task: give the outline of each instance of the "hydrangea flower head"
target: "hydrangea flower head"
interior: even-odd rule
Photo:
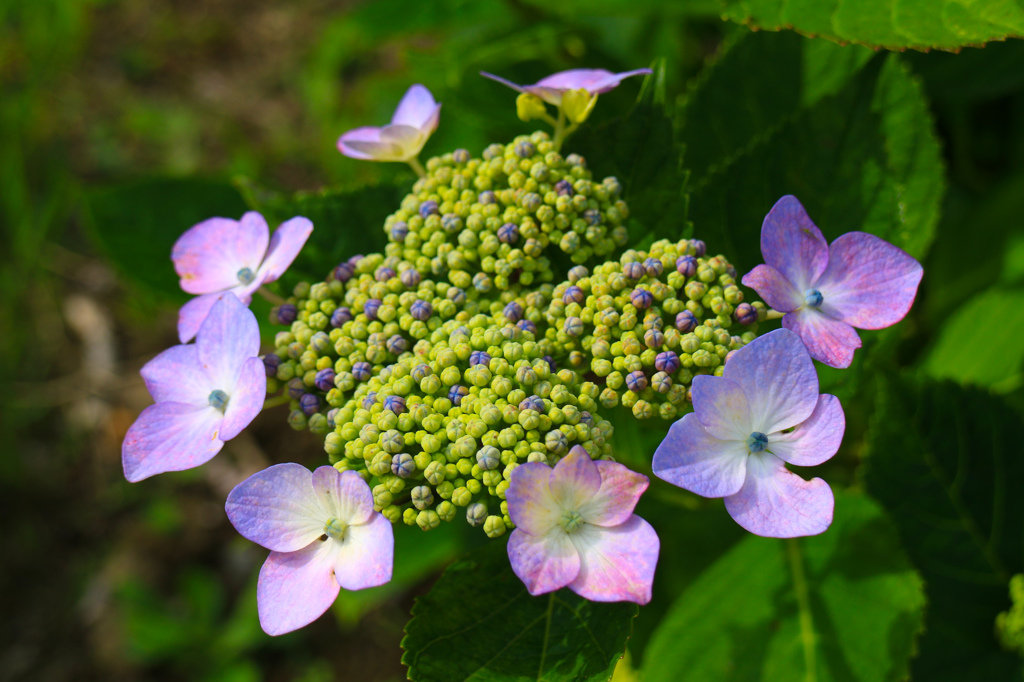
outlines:
[[[520,85],[498,76],[485,72],[480,73],[484,76],[503,84],[521,93],[533,94],[553,106],[562,107],[563,97],[566,93],[583,90],[592,96],[606,93],[618,86],[621,81],[632,76],[652,73],[652,69],[644,68],[615,74],[603,69],[572,69],[550,75],[531,85]]]
[[[808,481],[787,470],[785,465],[812,466],[830,459],[839,448],[845,428],[845,416],[837,397],[818,393],[818,381],[814,366],[798,335],[781,328],[758,338],[734,353],[725,366],[723,376],[700,375],[693,380],[693,411],[674,423],[653,456],[653,470],[656,476],[704,497],[724,497],[727,510],[740,525],[754,534],[771,537],[793,537],[819,534],[828,528],[833,517],[834,497],[828,484],[819,477]]]
[[[142,368],[141,373],[156,404],[147,407],[129,429],[122,446],[123,469],[127,480],[135,482],[159,473],[189,469],[203,464],[219,452],[224,443],[239,434],[262,409],[266,391],[266,372],[263,361],[259,357],[259,328],[253,313],[234,295],[226,294],[216,300],[199,330],[195,344],[175,346],[161,353]]]
[[[382,585],[391,579],[393,563],[393,530],[390,522],[373,509],[373,497],[367,483],[354,471],[341,472],[330,466],[321,466],[313,472],[298,464],[285,463],[272,466],[251,476],[233,489],[226,502],[227,516],[241,535],[271,551],[259,574],[257,595],[260,624],[268,634],[278,635],[293,631],[314,621],[331,606],[342,588],[356,590]]]
[[[651,586],[660,546],[656,533],[648,523],[632,513],[637,501],[648,485],[648,479],[615,462],[593,461],[582,447],[576,446],[552,468],[538,461],[521,464],[513,471],[506,495],[510,517],[517,527],[509,539],[508,552],[513,569],[534,596],[567,587],[591,601],[631,601],[644,605],[651,600]]]
[[[258,212],[246,212],[239,221],[217,217],[206,220],[192,227],[179,238],[172,249],[172,258],[183,291],[199,295],[183,306],[179,313],[178,329],[181,342],[186,343],[194,337],[216,301],[225,292],[231,292],[246,305],[251,301],[252,294],[264,284],[277,280],[290,265],[304,245],[313,229],[312,223],[304,217],[295,217],[280,225],[271,237],[266,220]]]
[[[854,328],[879,330],[903,320],[914,300],[924,270],[916,260],[898,248],[871,234],[856,232],[844,234],[829,245],[797,199],[786,195],[775,204],[764,220],[761,236],[761,248],[765,261],[743,277],[742,282],[756,291],[775,310],[785,313],[781,324],[799,335],[813,358],[833,367],[844,368],[851,364],[854,352],[862,344]]]
[[[341,153],[355,159],[379,161],[410,162],[418,156],[424,145],[438,125],[441,104],[437,103],[428,89],[422,85],[416,84],[409,88],[396,109],[390,123],[382,127],[361,127],[346,132],[338,138],[337,146]]]

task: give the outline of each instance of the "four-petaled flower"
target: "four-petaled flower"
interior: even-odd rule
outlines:
[[[252,475],[233,489],[226,502],[226,514],[240,534],[271,551],[260,572],[257,591],[258,612],[262,628],[272,636],[293,631],[314,621],[331,606],[342,588],[356,590],[382,585],[391,579],[393,562],[393,530],[390,522],[373,508],[373,496],[367,483],[354,471],[340,472],[330,466],[321,466],[313,472],[298,464],[284,462]]]
[[[414,161],[431,135],[438,126],[441,104],[437,103],[428,89],[422,85],[416,84],[409,88],[396,109],[389,125],[381,127],[361,127],[346,132],[337,140],[337,147],[342,154],[357,159],[379,161],[409,162]]]
[[[814,366],[798,335],[782,328],[758,338],[736,352],[726,363],[723,376],[698,375],[692,383],[694,412],[674,423],[653,456],[653,470],[656,476],[704,497],[724,497],[727,510],[740,525],[754,534],[771,537],[794,537],[822,533],[832,522],[834,499],[830,486],[819,478],[807,481],[786,469],[785,463],[808,467],[829,460],[839,448],[845,428],[845,416],[837,397],[818,393],[818,381]]]
[[[513,570],[534,596],[567,587],[591,601],[631,601],[644,604],[650,601],[653,576],[660,547],[658,536],[648,523],[632,513],[637,501],[648,485],[648,479],[618,463],[592,460],[582,447],[576,446],[553,468],[538,462],[522,464],[513,471],[507,492],[508,514],[517,527],[509,539],[508,552]]]
[[[563,97],[567,92],[583,90],[592,96],[605,93],[617,87],[622,80],[632,76],[652,73],[652,69],[644,68],[615,74],[603,69],[573,69],[552,74],[531,85],[520,85],[498,76],[485,72],[480,73],[484,76],[503,84],[521,93],[533,94],[553,106],[561,107]]]
[[[856,232],[844,234],[829,245],[795,196],[784,196],[775,204],[764,220],[761,235],[761,248],[766,264],[759,265],[742,278],[742,282],[756,291],[775,310],[785,313],[781,324],[800,335],[812,357],[832,367],[845,368],[851,364],[855,350],[862,344],[854,328],[879,329],[890,326],[904,318],[914,301],[923,270],[916,260],[898,248],[871,234]]]
[[[226,294],[215,302],[199,330],[195,344],[173,346],[142,367],[141,374],[156,404],[147,407],[127,432],[122,448],[123,467],[127,480],[135,482],[159,473],[189,469],[203,464],[219,452],[225,442],[239,434],[262,409],[266,392],[266,371],[262,360],[258,357],[260,339],[258,325],[252,312],[234,295]]]
[[[180,278],[180,286],[185,292],[199,295],[184,305],[179,312],[178,328],[180,340],[185,344],[194,337],[216,300],[225,292],[231,292],[247,306],[251,300],[252,294],[264,284],[277,280],[297,256],[313,229],[312,223],[304,217],[295,217],[280,225],[271,238],[267,223],[260,213],[246,212],[239,221],[224,218],[211,218],[193,226],[178,239],[172,250],[172,261]]]

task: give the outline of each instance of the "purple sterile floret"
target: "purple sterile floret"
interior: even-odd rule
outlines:
[[[519,234],[519,227],[514,223],[505,223],[498,228],[497,235],[500,241],[506,244],[513,244],[518,240]]]
[[[603,69],[576,69],[559,72],[546,77],[531,85],[519,85],[490,73],[480,72],[483,76],[503,84],[517,91],[532,94],[555,106],[560,106],[565,92],[572,90],[584,90],[593,95],[602,94],[616,88],[623,79],[633,76],[653,73],[650,69],[645,68],[619,73],[613,73]]]
[[[267,378],[275,377],[278,369],[282,361],[280,357],[273,353],[269,353],[262,358],[263,360],[265,370]]]
[[[569,180],[563,179],[557,182],[554,186],[556,193],[560,196],[565,196],[572,197],[575,193],[572,183]]]
[[[697,260],[695,257],[688,255],[684,255],[677,258],[676,263],[676,268],[677,272],[685,277],[691,277],[695,274],[697,266]]]
[[[504,316],[514,323],[522,319],[524,312],[522,307],[517,301],[511,301],[504,306],[503,313]]]
[[[345,284],[355,273],[355,265],[347,261],[341,263],[335,267],[332,274],[333,274],[334,279]]]
[[[295,305],[288,303],[283,303],[277,310],[277,324],[290,325],[297,317],[298,312]]]
[[[340,472],[328,465],[311,472],[297,463],[277,464],[255,474],[236,486],[228,496],[225,508],[229,519],[242,536],[272,551],[260,571],[257,590],[257,603],[261,626],[268,634],[278,635],[293,631],[314,621],[330,607],[341,589],[357,590],[385,584],[391,579],[393,563],[393,532],[391,523],[380,513],[373,510],[373,496],[367,483],[354,471]]]
[[[347,307],[343,306],[335,309],[332,313],[330,319],[330,323],[333,328],[340,328],[347,322],[353,319],[352,311]]]
[[[369,380],[372,374],[372,366],[369,362],[361,361],[353,364],[351,371],[352,374],[355,379],[360,382]]]
[[[320,397],[314,394],[306,393],[299,400],[300,409],[308,416],[311,416],[319,412],[321,405]]]
[[[644,270],[647,276],[654,278],[659,277],[663,272],[664,266],[660,259],[651,257],[647,258],[643,263]]]
[[[623,275],[632,280],[639,280],[644,276],[645,272],[642,264],[638,262],[629,262],[622,265],[622,269]]]
[[[398,416],[406,411],[406,399],[396,395],[386,396],[383,402],[383,408],[392,411]]]
[[[171,257],[183,291],[198,295],[180,308],[178,323],[179,337],[183,344],[194,338],[204,320],[218,299],[228,291],[248,306],[254,292],[263,285],[277,280],[297,256],[313,229],[312,223],[307,218],[295,217],[281,224],[271,236],[266,221],[258,212],[246,212],[239,221],[222,218],[212,218],[192,226],[174,244]]]
[[[743,325],[748,325],[752,324],[758,320],[758,314],[756,309],[748,303],[743,302],[739,304],[736,308],[733,315],[734,319],[739,323]]]
[[[653,473],[666,481],[706,497],[724,497],[727,510],[739,524],[754,534],[772,537],[793,537],[822,533],[832,522],[834,499],[830,487],[819,477],[808,481],[787,470],[785,465],[814,466],[832,457],[840,445],[845,428],[844,414],[837,397],[818,394],[818,379],[811,359],[798,336],[784,328],[762,336],[730,355],[722,376],[700,375],[694,378],[692,388],[694,412],[674,423],[653,456]]]
[[[567,288],[563,294],[563,302],[566,304],[573,303],[582,304],[585,299],[585,295],[582,289],[576,285],[572,285]]]
[[[703,257],[706,253],[706,245],[704,241],[697,239],[691,239],[690,244],[694,250],[696,257]]]
[[[648,384],[648,380],[645,374],[641,369],[628,374],[625,378],[625,382],[629,390],[638,393],[647,388]]]
[[[420,284],[422,277],[417,270],[411,268],[404,271],[400,274],[400,280],[403,285],[408,288],[415,288]]]
[[[325,368],[325,369],[318,371],[315,376],[314,383],[317,388],[322,391],[327,392],[334,388],[335,372],[332,368]]]
[[[525,410],[530,409],[542,414],[546,412],[543,399],[535,395],[533,396],[529,396],[521,401],[519,405],[519,410]]]
[[[428,200],[421,203],[418,211],[421,217],[425,219],[431,215],[439,215],[439,207],[437,202],[433,200]]]
[[[397,221],[392,226],[390,230],[390,237],[394,242],[401,243],[405,241],[409,231],[408,224],[403,221]]]
[[[523,331],[528,332],[536,336],[538,332],[537,325],[532,321],[526,318],[519,320],[516,324],[516,326]]]
[[[382,127],[361,127],[345,132],[337,141],[338,150],[348,157],[364,160],[405,162],[416,158],[424,145],[438,125],[441,105],[435,101],[429,90],[422,85],[416,84],[408,89],[395,111],[389,124]]]
[[[363,313],[371,320],[377,320],[377,314],[383,302],[379,299],[368,299],[364,305]]]
[[[381,266],[374,272],[374,279],[379,282],[385,282],[395,277],[396,273],[394,269],[386,266]]]
[[[258,324],[253,313],[233,294],[227,293],[215,302],[199,328],[195,344],[175,346],[163,352],[145,365],[140,372],[155,403],[144,410],[128,430],[122,446],[122,458],[125,477],[134,483],[158,473],[188,469],[203,464],[219,452],[224,442],[237,436],[261,411],[266,394],[267,366],[258,355],[260,341]]]
[[[464,397],[470,393],[469,388],[465,386],[456,384],[449,389],[448,398],[452,403],[456,407],[460,406]]]
[[[764,220],[761,235],[761,248],[765,261],[743,277],[742,282],[756,291],[773,309],[784,313],[783,326],[799,335],[813,358],[834,367],[848,367],[861,343],[855,329],[879,329],[893,325],[903,319],[913,303],[923,272],[921,265],[902,250],[873,235],[861,232],[844,233],[829,245],[797,199],[786,195],[775,204]]]
[[[660,548],[659,540],[651,525],[633,513],[636,503],[648,485],[648,479],[615,462],[593,461],[582,447],[576,446],[552,468],[540,461],[520,464],[512,473],[506,496],[509,516],[517,527],[510,536],[507,550],[513,570],[534,596],[566,587],[591,601],[632,601],[643,605],[650,601],[653,576]]]
[[[675,321],[675,325],[678,331],[682,333],[688,333],[694,330],[699,322],[696,317],[690,310],[684,310],[677,314]]]
[[[400,355],[408,349],[409,344],[408,340],[398,333],[388,338],[386,345],[388,352],[394,355]]]
[[[299,400],[306,392],[306,387],[302,378],[297,377],[288,381],[286,385],[288,396],[294,400]]]
[[[669,374],[673,374],[680,368],[680,361],[677,354],[672,351],[663,351],[656,356],[655,361],[655,368],[659,371]]]
[[[644,310],[650,307],[653,303],[653,296],[651,292],[643,289],[634,289],[629,295],[631,304],[638,310]]]
[[[427,301],[418,299],[413,302],[410,308],[410,313],[413,318],[420,321],[425,321],[429,320],[433,313],[432,305]]]
[[[491,358],[489,354],[484,351],[473,351],[470,356],[469,361],[470,366],[481,365],[487,366],[490,362]]]

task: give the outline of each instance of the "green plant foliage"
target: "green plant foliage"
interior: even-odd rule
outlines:
[[[899,527],[905,548],[926,581],[929,604],[925,634],[918,643],[919,653],[912,666],[914,680],[1020,680],[1021,660],[1001,650],[993,631],[996,615],[1009,607],[1008,587],[1011,576],[1024,567],[1024,498],[1019,493],[1024,467],[1019,442],[1024,420],[1002,400],[977,389],[965,389],[951,383],[892,381],[880,382],[864,474],[868,489],[888,510]]]
[[[587,682],[610,679],[617,662],[622,657],[638,607],[629,603],[596,603],[585,600],[566,589],[533,598],[511,570],[504,543],[493,542],[448,568],[429,593],[416,601],[403,643],[403,661],[409,668],[409,679],[415,682],[442,682],[473,679],[482,682],[524,682],[528,680],[551,682]]]
[[[85,198],[91,236],[96,244],[125,275],[154,291],[178,299],[184,299],[170,257],[173,244],[192,225],[211,217],[219,216],[237,219],[247,210],[239,192],[228,183],[194,179],[158,178],[123,184],[87,193]]]
[[[960,0],[906,0],[902,2],[821,0],[809,2],[797,0],[723,0],[725,17],[754,29],[778,30],[791,29],[808,36],[818,36],[841,43],[855,43],[871,47],[898,50],[909,48],[924,50],[933,48],[955,50],[968,46],[979,46],[991,41],[1024,35],[1024,6],[1014,0],[979,0],[971,3]]]
[[[758,240],[763,218],[774,203],[785,194],[797,195],[828,240],[855,229],[876,234],[921,259],[933,239],[944,184],[942,162],[927,106],[918,84],[901,61],[880,55],[834,95],[827,96],[764,134],[723,168],[714,171],[692,184],[690,214],[696,232],[716,251],[722,251],[743,274],[762,261]],[[726,107],[723,99],[706,97],[696,100],[702,103],[722,102],[700,118],[744,115],[750,104]],[[716,80],[713,72],[701,86],[708,89],[733,88],[731,79]]]
[[[645,654],[644,682],[677,682],[713,680],[771,680],[775,682],[814,680],[861,680],[868,682],[905,679],[910,656],[923,619],[924,599],[922,582],[900,548],[896,530],[875,503],[862,495],[837,495],[835,524],[821,536],[792,540],[779,540],[749,535],[703,573],[676,602],[653,637]]]

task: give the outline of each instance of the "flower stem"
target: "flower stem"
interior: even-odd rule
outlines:
[[[263,298],[276,305],[281,305],[287,303],[285,299],[270,291],[264,286],[262,286],[255,292],[260,294]]]
[[[408,164],[420,178],[425,178],[427,174],[419,159],[415,157],[407,161]]]
[[[559,109],[558,120],[555,123],[553,144],[556,151],[560,151],[561,146],[565,136],[565,124],[566,120],[564,112],[560,106]]]
[[[784,317],[786,313],[774,310],[775,309],[768,309],[765,320],[773,320],[780,319]]]
[[[273,397],[266,399],[264,403],[263,409],[268,409],[289,402],[290,398],[287,393],[283,393],[283,394]]]
[[[784,540],[786,547],[786,553],[792,576],[794,591],[798,607],[801,636],[803,646],[806,671],[805,676],[805,682],[817,682],[816,667],[816,637],[811,610],[809,591],[805,573],[801,549],[797,538],[788,538]]]

